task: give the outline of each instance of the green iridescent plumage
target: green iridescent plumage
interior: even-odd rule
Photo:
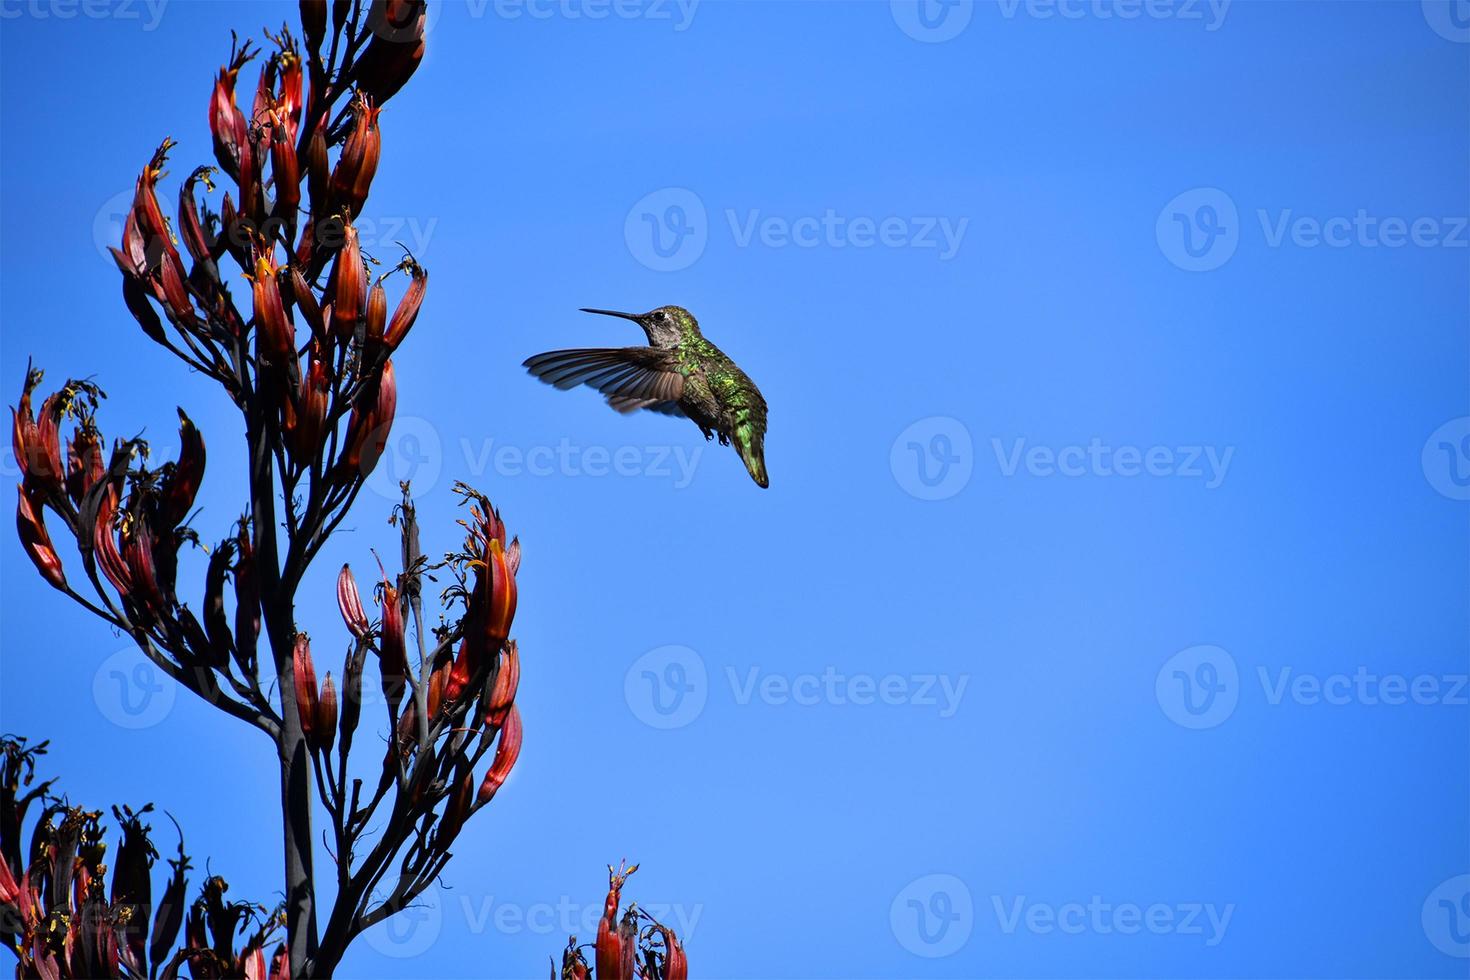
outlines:
[[[611,406],[623,413],[644,409],[692,419],[708,439],[718,436],[721,444],[733,444],[753,479],[761,488],[769,485],[763,456],[768,407],[757,386],[731,359],[703,336],[693,315],[679,306],[665,306],[642,315],[603,310],[584,310],[636,321],[648,335],[649,347],[593,348],[550,351],[527,359],[523,364],[537,378],[563,389],[586,384],[602,392]]]

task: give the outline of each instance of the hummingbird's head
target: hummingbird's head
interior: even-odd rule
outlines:
[[[583,308],[583,312],[614,316],[634,321],[643,328],[651,345],[658,347],[676,346],[687,334],[698,332],[698,323],[692,314],[682,307],[669,305],[641,314],[634,314],[607,310]]]

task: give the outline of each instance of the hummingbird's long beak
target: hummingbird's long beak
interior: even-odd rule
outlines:
[[[624,312],[600,309],[583,308],[579,311],[595,314],[617,317],[637,322],[639,322],[639,318],[637,315]]]

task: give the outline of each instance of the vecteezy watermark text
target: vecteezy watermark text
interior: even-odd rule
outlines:
[[[1128,445],[1112,447],[1095,436],[1086,446],[1078,444],[1058,448],[1042,445],[1028,446],[1025,438],[1015,438],[1008,447],[1000,438],[991,438],[992,448],[1002,476],[1012,477],[1022,470],[1034,477],[1060,475],[1064,477],[1173,477],[1185,479],[1202,479],[1205,489],[1217,489],[1225,478],[1235,451],[1235,446],[1186,445],[1182,446],[1155,445],[1144,448]]]
[[[1058,905],[1029,901],[1026,896],[991,896],[992,905],[1000,930],[1007,935],[1023,930],[1038,935],[1060,934],[1133,935],[1140,934],[1194,936],[1203,937],[1205,947],[1216,947],[1224,938],[1235,909],[1234,902],[1217,907],[1214,903],[1152,903],[1145,905],[1128,902],[1112,903],[1095,894],[1086,903],[1069,902]]]
[[[95,20],[141,21],[143,31],[153,31],[158,27],[169,0],[0,0],[0,21],[24,18],[37,19],[73,20],[79,18]]]

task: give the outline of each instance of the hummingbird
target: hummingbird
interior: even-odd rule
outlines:
[[[757,386],[728,356],[703,336],[696,318],[685,308],[669,305],[641,314],[585,308],[580,311],[632,320],[644,330],[650,346],[554,350],[536,355],[523,362],[531,375],[564,391],[583,384],[601,391],[612,408],[624,414],[643,409],[693,420],[708,440],[718,436],[721,445],[733,444],[755,483],[765,489],[769,484],[764,458],[764,441],[767,425],[767,405]]]

